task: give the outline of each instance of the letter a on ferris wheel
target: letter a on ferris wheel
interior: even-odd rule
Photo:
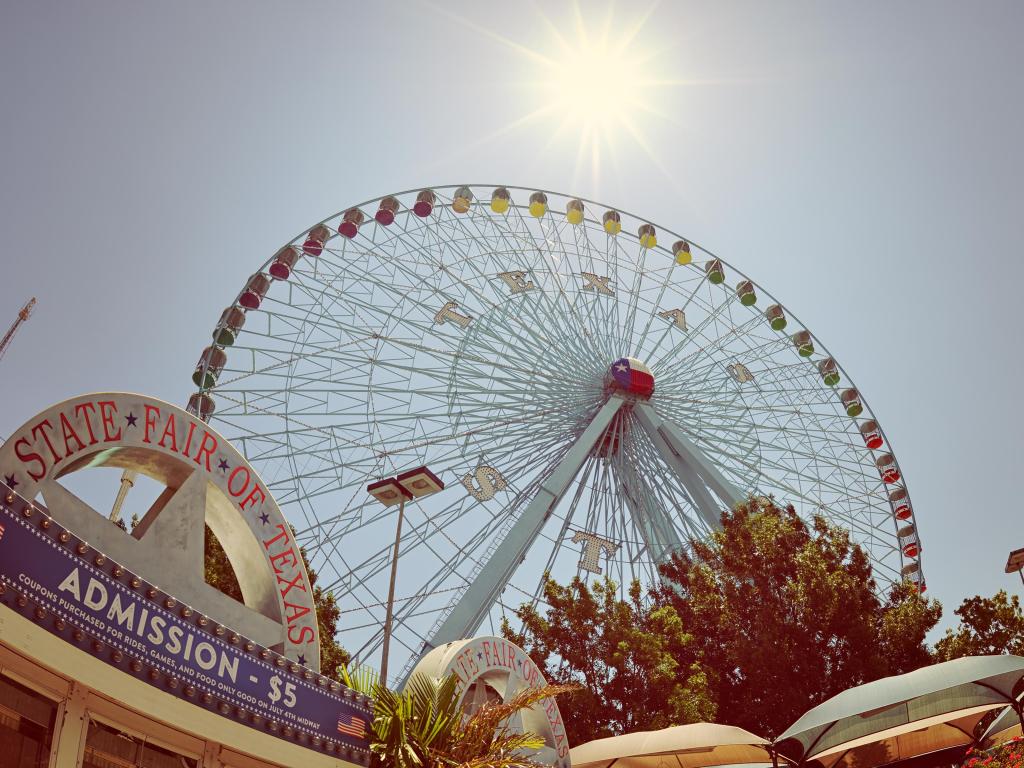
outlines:
[[[771,496],[808,519],[819,514],[847,529],[870,556],[880,588],[908,579],[924,589],[915,519],[898,463],[864,397],[822,343],[778,300],[742,272],[684,237],[610,206],[550,192],[472,184],[399,193],[353,206],[312,226],[264,261],[224,310],[194,372],[190,408],[231,438],[260,473],[304,545],[323,589],[334,591],[342,610],[339,641],[358,659],[371,661],[380,648],[397,508],[378,505],[364,492],[368,483],[424,464],[446,481],[445,491],[407,505],[396,595],[392,666],[406,674],[425,651],[481,631],[492,633],[521,603],[540,603],[545,573],[560,581],[606,574],[625,590],[634,578],[653,585],[670,553],[720,527],[721,512],[751,494]]]

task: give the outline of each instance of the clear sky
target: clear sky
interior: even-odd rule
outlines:
[[[0,437],[49,404],[89,390],[137,390],[183,404],[192,388],[188,376],[222,309],[266,256],[313,222],[368,198],[420,186],[470,182],[513,184],[566,191],[624,208],[686,235],[741,268],[799,315],[849,371],[888,433],[908,480],[924,545],[929,591],[951,612],[965,596],[1022,586],[1002,571],[1008,550],[1024,545],[1017,480],[1021,467],[1021,332],[1024,100],[1023,4],[1011,2],[721,3],[601,4],[504,4],[180,2],[58,2],[5,2],[0,14],[0,226],[4,238],[0,327],[34,294],[40,305],[0,365]],[[564,63],[583,35],[612,56],[600,139],[584,126],[564,88]]]

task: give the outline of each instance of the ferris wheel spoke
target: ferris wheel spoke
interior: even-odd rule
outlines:
[[[529,274],[539,279],[543,277],[551,282],[555,289],[554,300],[550,291],[542,284],[520,294],[522,299],[536,295],[540,299],[535,303],[528,301],[522,301],[529,309],[536,325],[542,327],[554,321],[556,334],[569,338],[576,338],[580,348],[593,356],[597,351],[593,344],[594,339],[583,320],[575,312],[575,308],[569,301],[559,274],[544,258],[542,250],[537,248],[532,238],[520,233],[515,244],[509,242],[506,233],[502,232],[501,238],[509,251],[524,256],[530,255],[534,257],[529,263],[521,264],[527,268]],[[472,219],[479,233],[485,231],[479,225],[480,217],[475,215]],[[498,266],[505,272],[511,267],[507,264]],[[575,327],[567,322],[574,317],[577,319]],[[538,265],[537,258],[541,259],[543,263]],[[562,310],[568,308],[568,313]]]
[[[633,527],[632,535],[639,535],[650,560],[655,563],[666,562],[671,552],[682,549],[683,542],[668,514],[670,508],[659,505],[652,497],[653,488],[648,478],[643,478],[635,463],[624,461],[621,457],[617,457],[610,462],[615,478],[615,491],[620,494],[624,505],[630,510]]]
[[[651,498],[648,506],[656,511],[680,512],[686,504],[691,514],[676,515],[669,518],[675,537],[682,541],[690,539],[701,540],[708,535],[709,529],[702,523],[694,502],[689,493],[645,432],[633,428],[625,449],[626,454],[632,457],[632,468],[643,480],[642,486]],[[649,553],[653,563],[661,562],[653,553]]]
[[[531,595],[530,606],[535,607],[541,601],[548,576],[552,571],[555,562],[558,556],[562,551],[565,539],[572,526],[575,511],[586,488],[585,484],[593,468],[593,462],[587,462],[580,471],[580,476],[576,479],[574,495],[568,503],[568,512],[563,515],[557,535],[549,538],[551,546],[544,569],[541,571]],[[558,518],[557,509],[551,513],[554,520]]]
[[[385,340],[392,344],[428,354],[435,355],[440,359],[453,360],[463,358],[470,361],[488,365],[506,371],[529,375],[541,372],[537,370],[526,369],[503,362],[492,361],[486,358],[460,352],[429,347],[409,341],[386,337]],[[563,381],[566,374],[562,371],[552,370],[550,374],[551,381]]]
[[[603,250],[594,245],[589,236],[589,230],[573,230],[577,256],[581,265],[586,258],[588,269],[595,275],[600,276],[604,273],[611,273],[613,285],[618,286],[618,265],[605,256]],[[587,314],[592,319],[594,309],[599,310],[596,325],[611,329],[618,329],[619,305],[617,301],[611,301],[609,297],[601,295],[595,288],[595,294],[589,302],[591,312]],[[605,335],[605,355],[611,358],[619,357],[619,341],[616,334],[613,330]],[[574,303],[578,304],[583,300],[583,292],[579,292]],[[607,236],[597,235],[604,238],[607,246],[608,240]]]
[[[664,277],[658,285],[658,292],[657,297],[652,304],[652,310],[648,315],[642,332],[634,345],[635,355],[646,355],[646,343],[655,318],[659,315],[658,310],[662,308],[665,296],[676,270],[676,264],[674,258],[669,264],[668,268],[664,270]],[[665,333],[674,328],[675,322],[671,321]],[[664,333],[655,347],[659,346],[665,335]]]
[[[686,336],[666,353],[659,358],[656,364],[660,369],[665,368],[678,371],[685,369],[691,360],[701,355],[707,355],[709,360],[714,359],[714,353],[722,351],[725,344],[739,338],[741,333],[748,333],[751,327],[762,321],[756,316],[749,319],[741,326],[730,325],[731,330],[724,334],[709,335],[705,333],[712,325],[718,322],[723,313],[729,312],[734,302],[732,295],[726,301],[717,307],[693,329],[687,332]],[[683,354],[700,341],[702,337],[706,340],[706,344],[698,346],[688,354]]]
[[[537,464],[536,455],[547,456],[565,449],[558,447],[569,444],[565,437],[548,435],[536,436],[534,440],[525,444],[517,444],[515,454],[508,453],[502,463],[506,472],[510,473],[509,489],[514,492],[521,481],[525,480],[529,485],[532,467],[535,472]],[[351,513],[344,513],[335,517],[326,519],[321,527],[332,526],[327,532],[328,538],[335,538],[339,541],[344,537],[355,530],[350,523],[338,531],[337,524]],[[456,509],[457,513],[440,512],[435,515],[447,525],[452,525],[469,510],[458,511],[456,504],[448,509]],[[504,518],[513,511],[510,506],[501,511],[500,515]],[[442,471],[448,467],[435,464]],[[462,459],[452,457],[457,464]],[[533,449],[545,449],[540,451]]]
[[[770,437],[774,433],[778,439],[793,438],[802,438],[817,446],[833,446],[839,435],[846,434],[843,430],[846,426],[837,421],[832,430],[828,429],[828,423],[796,423],[791,420],[776,419],[774,414],[769,414],[766,420],[761,420],[754,424],[748,421],[739,422],[732,416],[723,414],[720,418],[715,412],[707,409],[695,410],[675,407],[662,401],[658,405],[658,409],[675,422],[685,427],[690,433],[697,434],[703,429],[733,435],[735,443],[742,445],[755,442],[764,442],[770,445],[776,444],[776,438]],[[853,446],[846,441],[843,446]],[[750,440],[751,435],[756,435],[756,439]]]
[[[467,430],[457,435],[449,435],[381,450],[373,446],[365,446],[368,452],[356,462],[335,464],[329,470],[317,469],[305,474],[299,474],[289,478],[288,482],[308,480],[321,476],[326,470],[332,478],[336,467],[346,468],[362,466],[378,466],[379,460],[387,456],[399,456],[429,446],[449,445],[457,443],[457,438],[486,433],[486,428]],[[537,442],[543,442],[547,440],[566,441],[571,432],[564,430],[552,432],[548,431],[543,436],[537,435]],[[326,461],[333,460],[334,447],[326,446],[315,450],[309,449],[313,453],[322,453]],[[459,459],[461,454],[456,453],[452,455],[453,460]],[[534,430],[523,430],[528,434],[535,434]],[[273,484],[267,484],[273,490]],[[311,492],[311,496],[318,495]],[[492,425],[493,428],[501,425]]]
[[[627,303],[626,318],[621,326],[622,337],[621,346],[624,352],[633,350],[633,340],[636,334],[637,313],[645,290],[644,286],[649,279],[648,275],[645,271],[646,260],[651,255],[649,249],[641,246],[638,259],[634,264],[634,277]],[[616,247],[621,256],[615,263],[630,263],[617,242]],[[654,311],[646,313],[649,320],[653,316]]]
[[[704,309],[704,316],[688,330],[685,336],[657,361],[659,366],[671,364],[676,368],[683,366],[692,358],[702,354],[710,356],[714,352],[723,351],[726,345],[733,342],[740,343],[764,322],[760,314],[756,312],[752,313],[741,323],[737,323],[732,316],[733,309],[740,309],[735,294],[729,293],[722,301],[715,303],[713,296],[706,305],[694,296],[691,300],[697,302],[698,307]],[[709,293],[718,293],[710,283],[703,283],[695,288],[706,286]],[[686,352],[696,345],[695,350]]]
[[[570,297],[566,281],[560,278],[564,271],[559,269],[559,261],[564,257],[571,262],[575,259],[571,274],[575,280],[583,279],[586,272],[602,277],[608,270],[608,260],[598,264],[586,231],[570,226],[571,239],[562,237],[563,228],[570,225],[549,223],[542,252],[552,278],[558,286],[561,299],[567,305],[581,327],[586,329],[587,338],[603,344],[595,348],[602,357],[609,358],[615,356],[608,336],[596,336],[594,332],[595,310],[599,317],[606,318],[609,307],[607,302],[585,300],[584,290],[577,290],[574,296]]]
[[[707,344],[696,347],[692,352],[672,360],[666,376],[662,377],[669,387],[680,385],[691,387],[702,381],[701,377],[713,371],[718,372],[727,369],[727,361],[753,366],[755,371],[772,359],[774,355],[786,349],[786,340],[775,338],[764,339],[758,346],[748,346],[743,349],[726,351],[725,345],[738,338],[738,334],[744,334],[749,338],[760,321],[755,318],[736,328],[734,332],[709,341]],[[677,352],[681,354],[687,347],[686,343],[680,342],[669,355]],[[699,358],[703,358],[702,364],[695,363]],[[666,354],[665,361],[670,358]]]
[[[781,490],[793,493],[797,498],[821,507],[821,496],[813,497],[788,482],[781,481],[780,477],[784,476],[806,484],[810,488],[818,488],[830,491],[840,498],[848,496],[848,489],[844,486],[819,476],[809,474],[804,470],[791,466],[768,455],[762,455],[761,460],[762,467],[766,466],[779,471],[781,475],[767,475],[761,469],[762,487],[774,485]],[[745,458],[730,452],[720,445],[704,444],[705,450],[729,460],[746,465],[754,471],[758,471],[756,467],[748,465]],[[882,486],[881,479],[878,487]]]
[[[601,302],[589,300],[579,281],[584,279],[583,256],[579,244],[579,235],[574,231],[573,241],[564,241],[561,236],[562,228],[556,224],[549,222],[542,225],[544,235],[535,251],[544,264],[537,273],[546,275],[557,291],[555,302],[549,316],[557,318],[564,329],[571,329],[576,333],[581,333],[589,343],[591,354],[600,357],[608,357],[607,339],[595,335],[593,330],[595,315],[599,317],[607,309],[607,305]],[[525,223],[519,211],[519,221],[525,228]],[[575,327],[566,323],[571,319],[575,320]],[[595,343],[606,342],[603,347],[595,346]],[[595,271],[599,269],[591,264],[590,269]],[[572,268],[566,270],[566,263]],[[566,243],[572,242],[571,249]],[[577,263],[572,265],[574,256]],[[570,287],[575,289],[570,295]]]
[[[863,467],[862,463],[851,458],[847,459],[831,451],[827,453],[823,450],[819,452],[811,452],[796,448],[793,444],[782,446],[762,440],[762,444],[777,452],[782,452],[792,457],[815,461],[822,465],[826,465],[832,468],[852,473],[860,473]],[[731,432],[726,428],[720,428],[724,432]],[[827,444],[822,444],[822,449],[826,448]],[[784,434],[790,435],[793,431],[789,431]]]

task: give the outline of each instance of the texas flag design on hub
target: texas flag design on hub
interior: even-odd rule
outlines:
[[[614,382],[628,392],[644,397],[650,397],[654,391],[654,379],[650,370],[640,361],[634,358],[624,357],[614,362],[611,367],[610,372]]]

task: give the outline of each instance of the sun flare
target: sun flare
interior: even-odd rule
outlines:
[[[606,160],[615,163],[626,148],[638,148],[668,177],[662,161],[653,150],[648,137],[657,122],[683,128],[673,117],[673,89],[710,82],[684,79],[668,74],[666,68],[678,65],[678,57],[669,56],[678,40],[664,36],[649,22],[655,6],[642,10],[633,5],[618,7],[612,2],[602,10],[576,2],[559,8],[557,18],[538,10],[535,20],[543,33],[529,46],[438,5],[434,9],[513,51],[523,62],[509,82],[522,115],[476,140],[475,145],[483,145],[512,132],[532,130],[544,135],[543,149],[557,151],[569,149],[575,157],[574,184],[582,183],[584,176],[597,183]]]
[[[600,129],[607,131],[623,124],[633,109],[642,108],[642,92],[649,79],[644,72],[640,60],[629,57],[628,52],[604,39],[595,41],[584,38],[571,44],[558,59],[552,60],[546,82],[542,81],[541,89],[545,94],[552,112],[559,115],[564,121],[584,129]]]
[[[532,86],[534,110],[530,119],[537,119],[550,125],[552,142],[575,144],[575,183],[585,174],[596,182],[606,159],[616,160],[615,154],[624,144],[637,146],[661,167],[660,162],[651,149],[646,130],[654,120],[673,121],[658,107],[669,99],[671,87],[685,83],[656,76],[660,50],[657,33],[648,24],[650,12],[637,12],[634,7],[618,10],[610,4],[603,14],[595,14],[588,5],[585,12],[578,4],[573,6],[572,24],[557,24],[545,17],[550,43],[542,49],[525,51],[535,66]]]

